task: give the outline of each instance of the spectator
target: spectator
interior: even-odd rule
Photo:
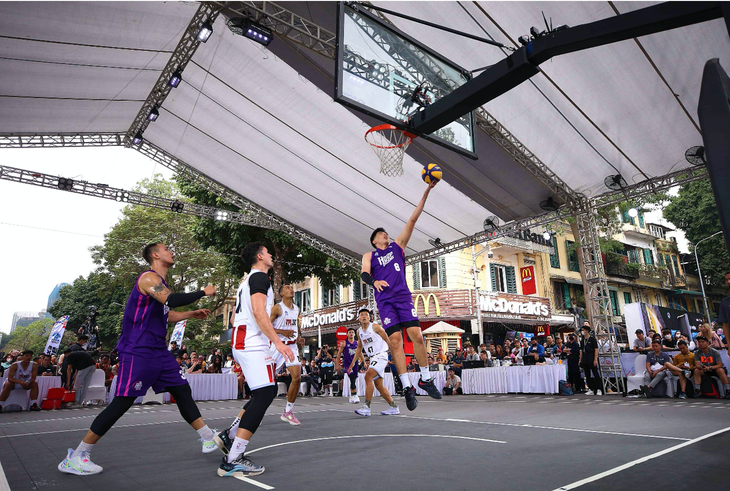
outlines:
[[[187,372],[189,374],[196,374],[203,373],[205,366],[205,361],[203,355],[198,355],[195,360],[191,358],[191,365]]]
[[[508,338],[504,341],[503,352],[505,356],[507,356],[511,353],[512,349],[511,342]]]
[[[105,384],[107,391],[109,390],[114,376],[112,370],[111,360],[110,356],[105,354],[101,356],[98,366],[98,368],[104,371],[105,375]]]
[[[692,374],[695,368],[695,363],[694,354],[690,352],[686,341],[680,339],[678,342],[678,346],[680,353],[673,357],[672,363],[666,363],[665,366],[671,373],[679,379],[680,391],[678,395],[679,399],[687,399],[686,386],[688,377]]]
[[[662,348],[673,350],[677,348],[676,343],[672,336],[671,330],[668,328],[663,328],[662,331]]]
[[[695,390],[700,393],[701,384],[703,376],[715,376],[719,378],[723,384],[725,389],[725,397],[730,399],[730,386],[727,374],[719,354],[716,349],[710,347],[709,339],[701,335],[696,338],[699,349],[694,353],[695,359],[695,368],[693,376]]]
[[[280,396],[285,397],[289,390],[292,379],[285,364],[283,364],[279,370],[276,375],[276,381],[277,383],[281,382],[285,383],[286,387],[286,392]]]
[[[655,333],[652,337],[651,339],[652,343],[655,341],[659,342],[661,346],[662,338],[661,334],[657,334]]]
[[[418,371],[416,369],[417,364],[416,363],[415,357],[411,357],[409,362],[406,368],[407,372],[414,372]]]
[[[118,362],[118,351],[115,349],[114,348],[111,352],[110,357],[110,364],[113,368]]]
[[[651,351],[652,340],[645,335],[643,329],[638,329],[635,331],[636,337],[632,347],[632,351],[645,352]]]
[[[37,369],[36,365],[32,360],[33,350],[26,350],[21,353],[22,359],[12,364],[8,369],[7,379],[0,393],[0,402],[6,401],[13,389],[22,389],[30,391],[30,398],[33,402],[29,409],[31,411],[41,411],[37,403],[39,388],[36,380],[37,374]],[[3,410],[0,406],[0,412]]]
[[[37,376],[57,376],[57,371],[56,367],[52,365],[51,360],[51,356],[46,354],[42,355],[42,361],[37,370]]]
[[[470,345],[467,348],[466,362],[467,361],[479,361],[479,354],[475,352],[474,346]]]
[[[461,387],[461,380],[459,376],[455,374],[455,370],[453,368],[449,368],[448,373],[446,380],[446,384],[444,388],[444,395],[464,394]]]
[[[480,353],[480,361],[482,361],[483,362],[485,367],[490,367],[494,366],[492,361],[489,357],[487,351],[484,351]]]
[[[62,372],[66,374],[66,390],[76,390],[75,402],[70,407],[82,405],[84,403],[87,390],[90,384],[92,376],[96,369],[96,365],[93,358],[90,353],[82,350],[70,351],[67,349],[64,353],[64,362],[62,368]]]
[[[222,373],[222,357],[218,354],[213,355],[211,364],[207,368],[206,373]]]
[[[666,364],[671,364],[672,359],[668,353],[662,351],[662,345],[657,341],[653,341],[651,346],[652,351],[647,354],[646,365],[646,370],[644,374],[644,385],[641,385],[640,388],[647,398],[651,398],[653,389],[662,381],[667,377],[671,383],[673,376]]]
[[[451,361],[451,368],[453,368],[456,375],[460,376],[462,372],[464,359],[460,354],[458,350],[456,350],[453,355]]]
[[[319,367],[315,359],[310,362],[310,382],[315,389],[315,395],[319,395],[321,388],[321,381]]]
[[[545,351],[545,356],[552,354],[554,350],[556,345],[552,336],[548,335],[546,339],[545,345],[543,347]]]
[[[190,359],[187,353],[183,352],[181,356],[181,368],[185,369],[186,371],[190,368],[191,364]]]
[[[554,346],[551,354],[554,358],[559,359],[565,358],[561,355],[563,355],[563,350],[564,346],[562,337],[558,336],[555,341],[555,346]]]
[[[326,395],[333,396],[332,391],[332,386],[334,371],[334,361],[329,349],[329,345],[323,345],[317,357],[317,362],[319,366],[320,374],[321,380],[322,378],[323,394]]]
[[[686,342],[690,351],[693,352],[696,350],[696,345],[694,340],[691,340],[687,338],[684,334],[680,334],[679,339],[680,340],[682,340]]]
[[[436,359],[436,363],[443,364],[447,363],[447,358],[442,348],[439,347],[437,351]]]
[[[563,349],[568,365],[568,381],[572,384],[573,388],[576,393],[581,393],[585,392],[585,388],[581,375],[579,362],[580,358],[580,345],[578,344],[576,335],[572,333],[568,337],[568,341]]]
[[[231,353],[228,353],[226,356],[226,360],[223,366],[225,368],[232,368],[234,363],[233,358]]]
[[[88,342],[88,336],[85,334],[80,334],[77,338],[77,342],[73,343],[67,347],[72,351],[84,351]]]
[[[504,358],[504,354],[503,349],[501,345],[496,345],[495,348],[495,354],[493,358],[495,358],[499,360],[501,360]]]
[[[716,349],[725,347],[721,339],[708,323],[704,323],[699,326],[700,335],[704,337],[709,340],[709,346]]]
[[[492,359],[497,359],[497,349],[496,351],[497,346],[493,345],[493,344],[489,346],[489,358]]]
[[[602,381],[598,364],[598,344],[595,337],[591,336],[591,326],[586,322],[581,328],[582,335],[580,353],[580,358],[579,363],[584,372],[586,381],[588,388],[587,395],[598,395],[599,390],[603,396]]]
[[[176,358],[181,356],[182,350],[178,348],[178,344],[177,341],[171,341],[170,344],[170,353]]]
[[[658,333],[655,330],[651,329],[650,329],[647,334],[647,337],[651,340],[653,341],[654,336]]]
[[[237,399],[244,399],[244,390],[245,378],[240,367],[237,362],[234,361],[234,364],[231,370],[237,377],[238,390]]]
[[[531,344],[527,350],[526,354],[530,354],[536,351],[538,356],[540,357],[544,357],[545,355],[545,348],[537,342],[537,339],[533,337],[531,341]]]

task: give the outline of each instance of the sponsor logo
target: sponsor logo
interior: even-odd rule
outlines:
[[[550,312],[549,306],[537,301],[521,300],[509,300],[505,298],[501,298],[492,296],[482,295],[480,298],[480,307],[482,311],[487,312],[524,315],[530,315],[540,317],[550,317]]]
[[[380,265],[384,267],[388,264],[394,259],[394,255],[392,251],[390,251],[385,255],[381,257],[378,257],[378,261]]]
[[[142,381],[138,381],[133,385],[134,389],[138,391],[141,390],[143,385]]]
[[[328,324],[343,323],[354,320],[356,317],[357,309],[354,307],[348,308],[344,307],[330,313],[316,314],[301,317],[301,328],[304,329],[312,327],[323,326]]]
[[[387,325],[391,323],[391,319],[389,317],[385,317],[387,318],[383,318],[385,319],[383,320],[385,325]]]
[[[526,267],[521,269],[521,275],[522,281],[523,283],[531,281],[533,279],[532,272],[532,268]]]
[[[431,293],[426,296],[423,294],[417,294],[414,303],[414,311],[416,311],[417,313],[419,302],[423,301],[424,307],[424,312],[425,316],[429,316],[430,306],[430,301],[432,297],[435,307],[435,313],[437,317],[441,315],[440,307],[438,299],[434,293]]]

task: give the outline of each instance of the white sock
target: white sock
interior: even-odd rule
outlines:
[[[291,412],[294,406],[294,403],[290,402],[287,401],[285,412]]]
[[[241,418],[237,416],[234,420],[230,426],[230,428],[236,427],[237,428],[240,422]]]
[[[412,387],[410,386],[412,385],[409,378],[407,374],[400,374],[399,377],[404,388]]]
[[[214,436],[214,432],[206,425],[205,426],[196,431],[199,435],[199,436],[205,440],[212,440]]]
[[[95,444],[89,444],[82,441],[72,454],[72,458],[78,457],[82,452],[88,452],[90,453]]]
[[[237,437],[235,437],[227,458],[227,462],[231,463],[237,459],[240,455],[244,453],[247,445],[250,441]]]
[[[235,425],[230,427],[228,435],[231,440],[235,439],[237,432],[239,428],[238,424]]]
[[[432,380],[431,379],[431,374],[428,367],[420,367],[420,370],[421,380],[426,381]]]

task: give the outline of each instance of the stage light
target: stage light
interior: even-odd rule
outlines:
[[[549,232],[547,231],[543,233],[543,236],[544,240],[549,241],[551,240],[552,236],[553,235]]]
[[[168,85],[174,88],[178,87],[182,79],[181,73],[179,71],[175,71],[172,75],[168,83]]]
[[[234,34],[244,36],[265,46],[269,45],[273,39],[273,31],[244,17],[236,17],[234,18],[230,18],[226,23],[229,28]]]
[[[530,28],[530,32],[533,37],[536,38],[540,36],[541,34],[540,30],[536,27],[534,26]]]
[[[525,45],[527,45],[530,41],[530,37],[527,35],[523,35],[518,38],[520,44]]]
[[[632,218],[636,218],[638,215],[638,210],[635,208],[630,208],[628,211],[628,215]]]
[[[132,141],[133,144],[138,146],[139,145],[142,143],[143,139],[142,133],[141,132],[137,132]]]
[[[213,28],[209,21],[203,23],[197,36],[197,38],[200,42],[205,43],[209,39],[213,32]]]
[[[219,209],[216,213],[216,215],[215,219],[221,221],[226,221],[228,218],[228,212],[220,210]]]
[[[116,201],[121,202],[127,202],[129,198],[129,193],[126,191],[117,191],[116,196]]]
[[[182,213],[184,208],[184,204],[181,202],[177,200],[175,200],[170,206],[172,211],[178,213]]]
[[[72,179],[66,178],[59,178],[57,187],[62,190],[68,191],[72,190],[74,185],[74,181]]]
[[[147,117],[148,121],[153,122],[157,120],[159,116],[159,113],[158,106],[154,106],[151,110]]]

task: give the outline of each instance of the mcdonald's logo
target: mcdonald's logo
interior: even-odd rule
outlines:
[[[418,309],[419,301],[422,301],[424,305],[424,313],[427,317],[429,314],[430,301],[432,297],[434,302],[437,317],[441,315],[440,307],[438,299],[434,293],[431,293],[426,296],[423,294],[417,294],[414,303],[414,308],[417,312]]]
[[[532,269],[528,267],[524,267],[526,268],[521,268],[521,277],[523,281],[529,281],[532,277]]]

